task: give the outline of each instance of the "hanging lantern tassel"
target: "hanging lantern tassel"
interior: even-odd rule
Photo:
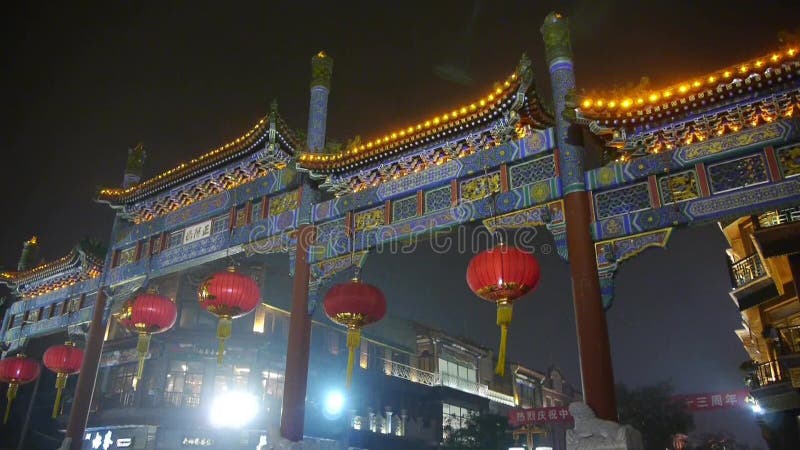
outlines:
[[[138,361],[137,373],[136,378],[140,380],[142,379],[145,360],[149,351],[149,349],[151,338],[151,334],[143,332],[139,334],[137,345]]]
[[[57,389],[55,401],[53,407],[52,414],[51,418],[57,418],[60,406],[63,391],[66,386],[67,381],[69,374],[61,372],[57,374],[56,383],[56,389]]]
[[[231,336],[232,324],[232,319],[224,316],[219,319],[217,331],[217,337],[219,341],[218,353],[217,358],[218,365],[222,365],[225,348],[225,341]]]
[[[355,363],[355,355],[360,346],[360,339],[361,335],[360,328],[354,327],[349,327],[347,335],[348,359],[346,377],[346,387],[350,388],[352,376]]]
[[[19,384],[14,382],[10,382],[6,395],[7,401],[3,422],[3,424],[6,424],[10,415],[12,404],[17,395]]]
[[[502,301],[497,303],[497,318],[496,322],[501,330],[501,337],[500,341],[497,365],[495,369],[495,373],[500,376],[504,376],[505,368],[506,354],[508,327],[512,320],[512,316],[513,308],[511,303],[507,301]]]

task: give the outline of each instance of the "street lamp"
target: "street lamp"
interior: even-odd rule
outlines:
[[[343,393],[338,390],[332,390],[326,394],[323,405],[323,411],[327,417],[334,418],[339,416],[343,411],[345,404],[345,398]]]
[[[210,421],[212,426],[220,428],[240,428],[246,425],[254,419],[258,413],[258,402],[255,396],[244,392],[230,392],[219,395],[212,402],[210,413]]]

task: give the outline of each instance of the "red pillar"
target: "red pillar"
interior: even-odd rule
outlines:
[[[86,346],[84,350],[84,357],[78,377],[64,442],[61,449],[81,450],[82,442],[86,427],[103,346],[106,325],[103,320],[106,303],[106,296],[101,286],[98,291],[95,303]],[[69,448],[63,445],[70,441]]]
[[[565,119],[566,99],[575,88],[575,81],[568,23],[565,17],[557,13],[552,13],[547,16],[541,29],[545,44],[553,94],[558,149],[557,153],[559,176],[563,190],[568,252],[572,281],[573,295],[584,400],[600,419],[617,421],[614,383],[606,318],[603,308],[593,240],[590,229],[592,213],[590,199],[585,186],[584,149],[570,142],[569,135],[570,123]]]
[[[583,190],[566,195],[564,199],[568,251],[572,282],[573,296],[584,400],[594,411],[598,418],[616,421],[617,415],[615,398],[613,370],[611,362],[610,346],[605,313],[603,309],[594,246],[590,232],[589,194]]]
[[[309,223],[299,227],[298,232],[292,304],[287,350],[287,354],[281,424],[281,436],[295,442],[303,439],[305,403],[307,389],[310,343],[311,321],[308,311],[308,286],[310,273],[308,260],[309,250],[315,238],[315,227]]]

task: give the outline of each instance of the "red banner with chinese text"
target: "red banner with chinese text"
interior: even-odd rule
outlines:
[[[573,419],[565,405],[560,407],[528,408],[523,409],[517,408],[510,410],[508,416],[509,420],[509,424],[513,427],[536,425],[567,424],[572,423]]]
[[[746,406],[745,400],[750,393],[746,390],[724,392],[707,393],[673,396],[672,399],[677,402],[684,402],[690,412],[709,411],[723,409],[741,408]]]

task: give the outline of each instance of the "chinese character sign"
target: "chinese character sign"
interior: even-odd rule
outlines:
[[[708,393],[674,396],[673,401],[683,402],[687,405],[687,409],[691,412],[708,411],[722,409],[740,408],[746,406],[745,400],[749,394],[747,390],[739,391]]]
[[[512,427],[531,425],[570,424],[573,419],[565,405],[560,407],[532,408],[523,409],[517,408],[509,411],[509,422]]]

